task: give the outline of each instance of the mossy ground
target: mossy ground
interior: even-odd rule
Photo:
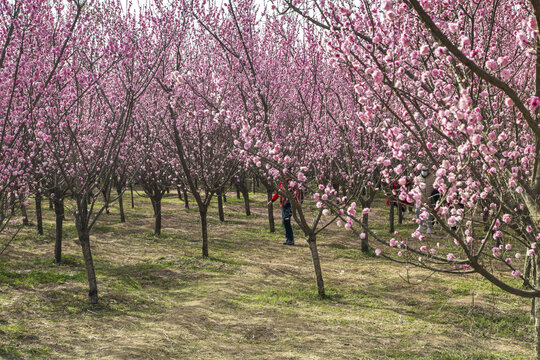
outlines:
[[[127,224],[119,224],[118,207],[112,206],[111,214],[102,216],[90,235],[98,279],[100,303],[94,307],[87,303],[86,275],[68,203],[66,211],[63,264],[53,264],[54,212],[44,204],[45,236],[37,236],[34,228],[25,228],[0,259],[0,358],[13,359],[383,359],[533,359],[533,324],[529,314],[530,302],[504,293],[477,276],[451,276],[414,269],[409,271],[410,283],[403,280],[407,275],[404,267],[360,252],[358,238],[333,226],[319,236],[319,248],[327,294],[325,300],[317,297],[309,248],[296,228],[296,247],[283,247],[283,231],[276,208],[277,233],[268,232],[264,194],[252,195],[252,216],[245,217],[242,201],[230,194],[225,205],[226,221],[220,224],[215,205],[209,215],[210,259],[201,259],[198,212],[194,209],[187,210],[173,193],[163,200],[163,235],[152,236],[153,221],[149,199],[136,196],[134,209],[125,195]],[[385,210],[382,199],[378,199],[379,214],[375,213],[371,221],[377,231],[385,232]],[[414,224],[405,224],[398,229],[414,228]]]

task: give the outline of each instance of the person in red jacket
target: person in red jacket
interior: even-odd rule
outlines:
[[[279,190],[273,195],[272,200],[268,202],[268,207],[279,198],[282,211],[282,219],[285,230],[286,241],[282,245],[294,245],[294,237],[293,230],[291,224],[292,211],[291,204],[285,194],[284,186],[281,181],[279,184]],[[287,176],[286,181],[288,188],[289,192],[294,195],[297,201],[302,201],[302,193],[296,184],[290,186],[291,178]]]

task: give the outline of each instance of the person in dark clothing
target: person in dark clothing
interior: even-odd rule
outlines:
[[[292,213],[292,209],[291,204],[288,199],[285,195],[284,187],[282,181],[279,184],[279,190],[273,195],[272,200],[268,202],[268,206],[279,198],[282,211],[282,220],[285,231],[286,240],[282,245],[294,245],[294,236],[292,227],[291,223]],[[287,177],[286,181],[288,188],[289,192],[294,195],[297,201],[302,201],[302,193],[299,189],[297,185],[289,186],[291,179]]]

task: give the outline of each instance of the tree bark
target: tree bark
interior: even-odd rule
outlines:
[[[222,193],[220,189],[217,195],[218,204],[218,208],[219,218],[221,222],[223,222],[225,221],[224,216],[223,202]]]
[[[97,304],[98,300],[98,296],[97,281],[91,251],[89,233],[88,231],[83,231],[79,233],[79,238],[81,245],[87,273],[87,277],[89,285],[89,300],[91,304]]]
[[[249,197],[249,193],[247,185],[246,187],[245,179],[240,185],[240,189],[242,193],[242,195],[244,199],[245,208],[246,216],[250,216],[251,215]]]
[[[206,209],[199,209],[200,217],[201,221],[202,239],[202,257],[204,258],[208,258],[208,230],[207,217],[207,213]]]
[[[125,223],[126,222],[124,210],[123,201],[123,196],[121,188],[119,191],[117,188],[118,198],[119,207],[120,217],[120,221],[121,223]]]
[[[324,283],[323,280],[321,267],[319,258],[317,245],[316,238],[313,236],[308,238],[308,242],[312,257],[316,278],[318,293],[319,297],[325,297]]]
[[[181,202],[182,200],[182,196],[181,187],[179,186],[177,186],[177,192],[178,198]]]
[[[133,210],[134,206],[134,200],[133,187],[134,186],[130,185],[131,201],[131,207]]]
[[[184,187],[183,192],[183,194],[185,206],[186,209],[189,209],[189,200],[187,191]]]
[[[54,209],[54,206],[52,198],[49,198],[49,209],[52,210]]]
[[[364,239],[361,239],[361,251],[364,253],[368,253],[369,251],[369,245],[368,247],[369,242],[367,232],[365,232],[365,236],[366,235]],[[362,223],[368,226],[369,215],[367,214],[363,214],[362,219]]]
[[[155,221],[154,234],[159,236],[161,233],[161,218],[162,220],[161,211],[161,198],[152,198],[151,200],[153,205]]]
[[[20,201],[21,209],[21,213],[23,220],[23,225],[25,226],[29,226],[29,221],[26,207],[23,200]]]
[[[54,253],[55,263],[61,263],[62,255],[63,226],[64,214],[64,206],[63,199],[59,198],[55,196],[53,201],[54,205],[56,225],[55,240],[55,244]]]
[[[240,188],[239,183],[237,183],[235,184],[236,192],[237,199],[240,199],[241,198],[240,193]]]
[[[42,195],[38,192],[35,196],[36,215],[37,221],[37,230],[39,235],[43,235],[44,234],[43,229],[42,208]]]

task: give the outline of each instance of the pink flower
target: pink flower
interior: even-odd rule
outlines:
[[[509,251],[510,250],[512,249],[512,245],[510,244],[506,244],[505,247],[505,249]]]
[[[521,272],[518,270],[514,270],[513,272],[512,270],[512,275],[517,278],[521,277]]]
[[[324,209],[322,212],[324,216],[328,216],[329,214],[329,210],[328,209]]]
[[[511,216],[508,214],[504,214],[502,218],[503,222],[508,223],[512,222],[511,221]]]
[[[515,256],[516,259],[520,259],[521,258],[521,254],[520,253],[516,253]]]
[[[365,239],[366,237],[366,233],[362,232],[360,235],[360,239]]]
[[[500,249],[498,247],[494,247],[493,246],[492,251],[494,257],[499,257],[500,255]]]
[[[447,253],[447,259],[448,261],[452,261],[456,258],[454,254],[453,253],[449,253],[448,255]]]
[[[302,182],[305,182],[307,179],[305,175],[301,172],[300,171],[297,175],[298,180]]]
[[[381,250],[377,248],[375,251],[376,256],[380,256],[382,252]]]
[[[362,210],[362,214],[365,215],[370,213],[370,209],[369,208],[365,208]]]
[[[494,60],[491,59],[486,62],[486,66],[489,70],[494,71],[497,69],[497,62]]]

